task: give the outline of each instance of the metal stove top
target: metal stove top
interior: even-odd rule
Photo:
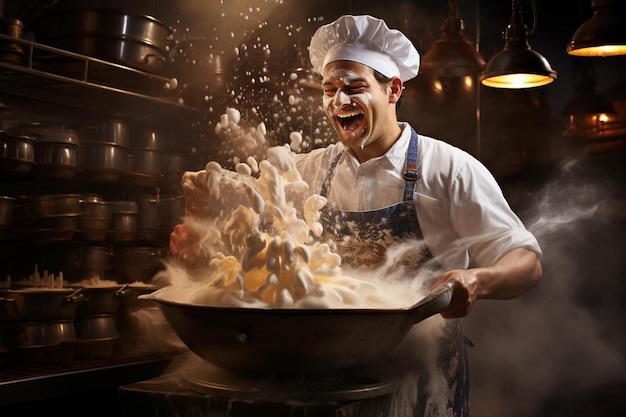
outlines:
[[[229,398],[234,398],[242,400],[299,404],[309,404],[332,403],[340,401],[354,401],[386,395],[396,391],[399,383],[397,377],[374,367],[349,369],[337,371],[331,375],[303,375],[293,376],[277,375],[267,376],[245,375],[230,372],[205,363],[199,366],[181,372],[179,378],[182,386],[195,392]]]
[[[247,375],[219,369],[190,353],[189,357],[174,365],[163,376],[120,387],[119,398],[125,416],[137,415],[156,416],[170,415],[183,416],[204,412],[217,417],[231,417],[240,415],[234,410],[243,407],[254,410],[253,414],[262,415],[270,409],[273,416],[280,416],[283,409],[286,416],[293,415],[294,409],[316,411],[316,416],[353,416],[345,408],[360,410],[355,416],[362,416],[363,407],[354,407],[355,403],[368,402],[368,410],[386,411],[390,405],[392,394],[399,390],[405,376],[412,371],[411,367],[388,366],[384,363],[374,364],[338,371],[328,375],[301,375],[297,376],[279,375]]]

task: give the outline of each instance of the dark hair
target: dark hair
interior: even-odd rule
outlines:
[[[374,74],[374,77],[382,87],[390,83],[392,79],[384,75],[378,71],[377,70],[373,70]],[[401,94],[399,99],[397,103],[396,104],[396,109],[400,109],[401,106],[404,98],[404,94]]]

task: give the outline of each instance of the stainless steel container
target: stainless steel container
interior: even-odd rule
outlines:
[[[16,174],[27,174],[31,171],[36,162],[35,155],[35,140],[26,136],[20,136],[10,135],[0,130],[0,139],[2,143],[0,158],[0,170]]]
[[[45,142],[36,142],[36,152],[37,172],[44,177],[59,178],[73,178],[79,167],[79,149],[78,145],[67,143]]]
[[[137,205],[134,201],[112,201],[112,215],[111,238],[114,242],[128,242],[136,240],[137,234],[138,210]]]
[[[38,42],[50,45],[82,54],[116,62],[134,68],[158,74],[167,58],[168,40],[171,34],[169,27],[151,16],[129,13],[113,9],[101,8],[93,9],[58,9],[53,12],[44,14],[33,23],[33,31]]]

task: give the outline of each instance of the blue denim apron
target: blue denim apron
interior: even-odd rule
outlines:
[[[415,182],[419,180],[419,171],[417,167],[418,145],[418,135],[412,129],[410,143],[407,152],[404,173],[405,184],[403,202],[380,209],[368,211],[342,211],[325,206],[321,211],[320,221],[324,228],[323,239],[335,242],[337,251],[341,256],[343,266],[354,269],[372,269],[384,263],[387,250],[391,245],[412,240],[423,241],[413,198]],[[413,416],[429,416],[450,415],[450,410],[455,417],[465,417],[469,415],[469,373],[467,363],[465,340],[458,320],[446,320],[440,342],[440,349],[437,357],[439,370],[446,379],[448,389],[446,410],[434,410],[424,387],[428,385],[430,364],[416,365],[419,379],[417,402],[413,409]],[[426,244],[420,244],[414,254],[397,267],[413,271],[432,260],[432,255]],[[319,195],[326,198],[341,154],[332,163]],[[437,393],[438,397],[446,393]]]

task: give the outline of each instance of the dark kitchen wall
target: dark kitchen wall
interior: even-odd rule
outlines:
[[[518,172],[538,162],[558,160],[572,152],[579,153],[578,144],[563,136],[566,124],[562,114],[565,105],[575,94],[574,65],[582,59],[568,55],[565,49],[577,27],[592,16],[591,0],[553,1],[536,1],[537,12],[535,20],[531,0],[521,0],[520,4],[524,21],[529,30],[534,30],[529,39],[531,47],[543,55],[558,74],[557,80],[550,85],[536,89],[511,91],[482,87],[476,92],[476,78],[470,86],[463,78],[431,80],[422,75],[406,84],[407,89],[404,106],[400,111],[401,118],[410,122],[423,133],[443,139],[476,155],[498,174],[506,175]],[[360,14],[365,13],[384,18],[389,25],[406,32],[423,56],[439,36],[441,25],[448,15],[448,0],[344,1],[303,2],[292,0],[258,2],[252,1],[188,1],[156,2],[151,9],[175,29],[175,38],[180,40],[201,37],[209,38],[213,53],[223,53],[226,77],[233,80],[234,89],[242,93],[243,98],[218,103],[222,105],[256,105],[260,110],[261,116],[271,128],[299,129],[297,122],[282,126],[273,116],[289,109],[278,106],[272,98],[283,91],[284,84],[294,67],[308,64],[306,50],[310,37],[320,24],[330,22],[344,13]],[[465,21],[465,35],[475,43],[486,61],[504,48],[502,34],[511,19],[511,1],[458,0],[459,16]],[[623,56],[588,60],[596,76],[597,93],[608,94],[624,79],[626,60]],[[262,87],[253,81],[260,76],[269,76],[270,82]],[[315,113],[315,117],[324,119],[323,113]]]
[[[276,135],[276,141],[286,140],[290,130],[310,131],[312,124],[303,117],[286,122],[289,106],[285,104],[288,78],[296,67],[308,64],[306,48],[311,35],[320,24],[329,22],[346,13],[360,14],[365,13],[384,18],[389,25],[407,33],[423,56],[439,36],[441,25],[448,15],[448,0],[328,1],[305,2],[293,0],[271,1],[235,0],[119,1],[89,0],[24,1],[8,0],[6,14],[24,17],[27,27],[34,17],[58,7],[106,7],[123,9],[154,16],[173,29],[172,45],[184,45],[185,41],[203,39],[206,49],[200,53],[221,55],[222,83],[212,87],[209,100],[187,98],[187,103],[207,109],[207,119],[216,121],[226,106],[255,107],[260,117]],[[531,47],[546,57],[558,74],[557,80],[550,85],[533,90],[511,91],[482,87],[476,92],[477,79],[471,80],[471,84],[462,78],[432,79],[422,75],[408,83],[404,106],[400,111],[401,118],[410,122],[423,133],[443,139],[476,155],[493,170],[504,175],[516,172],[538,161],[558,159],[571,151],[569,142],[563,136],[565,125],[562,113],[564,106],[575,95],[574,65],[577,58],[568,55],[564,49],[578,26],[593,15],[591,0],[551,1],[536,1],[537,11],[535,20],[531,0],[521,0],[520,4],[525,24],[534,31],[529,40]],[[465,33],[487,60],[504,48],[503,32],[511,20],[511,1],[457,0],[459,15],[465,22]],[[608,93],[624,79],[625,61],[623,57],[594,59],[589,62],[596,75],[598,93]],[[323,132],[325,141],[332,140],[332,131],[324,124],[324,115],[313,108],[315,127]],[[166,66],[165,74],[185,79],[176,65]],[[172,46],[172,60],[180,62],[176,46]],[[310,95],[312,106],[317,98],[314,90]],[[267,82],[258,81],[266,76]]]

